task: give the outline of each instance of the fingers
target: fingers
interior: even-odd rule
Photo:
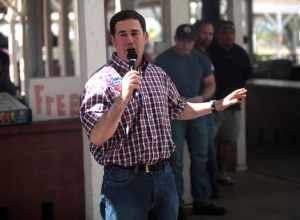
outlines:
[[[130,89],[135,90],[133,89],[138,89],[140,87],[141,83],[141,77],[137,71],[131,71],[126,74],[126,75],[128,78],[128,85]]]
[[[235,90],[230,94],[234,95],[238,95],[241,96],[246,95],[247,91],[245,88],[241,88],[236,90]]]
[[[242,88],[237,90],[236,89],[237,94],[241,96],[246,96],[247,90],[248,89]]]
[[[247,96],[247,90],[243,88],[241,89],[237,92],[239,102],[240,101],[243,101],[241,100]]]
[[[135,89],[139,89],[141,85],[141,77],[137,71],[133,70],[127,72],[125,76],[123,77],[122,82],[122,94],[126,97],[130,97]]]
[[[235,90],[226,97],[225,96],[224,102],[224,106],[227,107],[231,105],[233,105],[241,102],[243,98],[245,98],[247,95],[247,90],[245,88],[241,88],[236,90]]]
[[[229,94],[229,95],[225,97],[221,103],[222,103],[222,108],[225,109],[232,105],[234,105],[238,103],[241,103],[242,99],[246,97],[247,95],[247,90],[245,88],[242,88],[235,90]]]
[[[247,90],[244,88],[239,88],[241,89],[234,90],[229,96],[229,97],[232,101],[232,99],[237,99],[241,100],[243,98],[247,96]]]

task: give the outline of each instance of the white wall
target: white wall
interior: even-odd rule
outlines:
[[[246,0],[229,0],[229,5],[230,9],[227,11],[229,11],[228,18],[234,22],[236,30],[236,42],[240,45],[245,49],[248,50],[248,48],[243,39],[248,33],[248,23],[247,21],[248,17],[247,13],[248,13],[247,9],[247,5],[245,1]]]
[[[173,45],[174,43],[174,36],[177,26],[183,23],[189,23],[189,0],[171,0],[170,3],[170,14],[171,20],[170,18],[171,34],[171,41]]]
[[[77,0],[78,27],[79,47],[79,51],[78,58],[80,62],[79,66],[82,84],[82,88],[88,77],[91,74],[100,66],[106,63],[106,49],[105,30],[104,7],[104,0]],[[88,146],[88,141],[83,130],[83,137],[84,147],[83,151],[84,157],[85,188],[86,220],[97,220],[101,219],[99,211],[98,201],[102,180],[103,172],[103,168],[97,164],[91,156]]]

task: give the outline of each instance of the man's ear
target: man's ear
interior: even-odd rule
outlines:
[[[178,38],[176,37],[174,37],[174,42],[177,43],[178,42]]]
[[[110,35],[110,39],[111,39],[112,46],[115,46],[115,39],[113,35]]]
[[[149,43],[149,36],[148,32],[144,32],[144,39],[146,44]]]

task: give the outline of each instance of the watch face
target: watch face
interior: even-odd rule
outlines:
[[[212,100],[211,103],[211,110],[212,112],[216,112],[216,100]]]

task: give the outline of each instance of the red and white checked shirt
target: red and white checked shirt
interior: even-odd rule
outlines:
[[[170,121],[173,118],[184,109],[186,102],[181,97],[172,81],[162,69],[156,65],[145,62],[142,67],[142,83],[139,92],[139,97],[131,99],[126,107],[116,131],[113,136],[100,146],[90,143],[90,149],[96,161],[103,165],[117,165],[127,167],[139,164],[151,164],[157,161],[169,158],[176,148],[172,140]],[[80,115],[82,123],[87,132],[88,136],[96,123],[102,115],[110,109],[116,97],[120,95],[122,77],[129,70],[128,63],[120,58],[115,54],[113,54],[111,62],[103,67],[93,75],[87,82],[81,100]]]

